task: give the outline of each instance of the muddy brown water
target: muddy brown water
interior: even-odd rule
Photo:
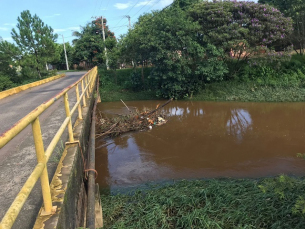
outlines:
[[[305,175],[305,160],[296,157],[297,153],[305,153],[305,103],[246,103],[224,102],[200,102],[174,101],[165,107],[164,111],[170,115],[169,120],[166,124],[144,132],[136,132],[125,134],[117,138],[105,140],[97,139],[96,144],[96,168],[99,174],[97,180],[102,188],[131,186],[150,182],[177,179],[212,178],[221,177],[254,178],[286,174],[301,176]],[[100,103],[98,109],[104,115],[112,115],[116,113],[126,113],[126,109],[121,102],[112,102],[110,103]],[[127,102],[128,106],[142,109],[146,107],[152,109],[164,101],[135,101]]]

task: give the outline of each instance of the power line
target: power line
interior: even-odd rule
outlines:
[[[138,0],[129,10],[126,14],[127,16],[129,12],[137,5],[140,0]]]
[[[95,5],[93,15],[95,15],[97,3],[99,1],[97,0],[95,1]]]
[[[131,8],[132,9],[128,9],[130,10],[126,13],[127,16],[129,12],[137,5],[140,0],[138,0]],[[123,19],[125,16],[115,25],[115,26],[119,24]],[[148,1],[150,2],[151,0]]]
[[[100,5],[98,9],[99,10],[101,8],[102,4],[102,0],[101,1]]]
[[[138,12],[137,10],[137,13],[133,15],[133,17],[139,13],[145,6],[149,4],[152,0],[149,0],[144,6],[143,4],[143,8],[142,6]],[[156,4],[155,2],[154,6]]]
[[[111,0],[108,0],[108,1],[105,8],[107,8],[109,3]]]
[[[170,7],[173,3],[170,4],[164,8],[158,13],[160,13]],[[155,16],[154,14],[151,18],[146,21],[146,23],[151,21]],[[123,29],[117,29],[119,30],[114,30],[117,32]],[[151,8],[156,4],[158,3],[155,3]]]

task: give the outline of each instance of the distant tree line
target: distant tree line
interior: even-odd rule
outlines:
[[[19,85],[34,81],[48,76],[57,74],[57,70],[62,70],[66,69],[66,63],[63,44],[56,43],[58,36],[51,27],[47,25],[36,15],[31,15],[30,11],[26,10],[20,13],[22,14],[17,19],[17,23],[16,28],[12,29],[11,35],[14,42],[13,44],[0,38],[0,91]],[[72,43],[66,42],[65,45],[70,68],[76,65],[80,69],[97,65],[105,64],[105,45],[110,52],[116,45],[116,40],[113,32],[111,32],[106,24],[106,19],[98,18],[82,27],[80,32],[72,32],[75,37]],[[104,22],[106,43],[104,41],[102,35],[102,24]],[[50,64],[56,69],[49,70]],[[109,60],[109,64],[113,63]]]

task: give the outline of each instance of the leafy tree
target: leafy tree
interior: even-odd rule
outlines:
[[[256,53],[264,47],[269,49],[280,44],[287,45],[288,39],[293,29],[292,26],[292,20],[283,16],[280,11],[268,5],[265,5],[252,2],[203,2],[193,6],[189,13],[193,20],[199,23],[201,27],[199,31],[202,43],[209,43],[224,49],[225,52],[229,54],[230,52],[239,59],[246,59],[251,55]]]
[[[51,60],[55,52],[55,42],[57,35],[53,33],[53,29],[49,26],[44,23],[36,14],[32,16],[29,10],[24,10],[26,11],[21,12],[21,17],[18,17],[17,22],[18,20],[17,26],[18,32],[13,27],[12,32],[12,37],[21,50],[24,56],[28,58],[27,62],[37,71],[39,78],[41,78],[41,72],[45,67],[46,63]]]
[[[300,54],[304,54],[305,50],[305,1],[303,0],[259,0],[260,3],[272,5],[273,6],[280,10],[285,16],[290,17],[292,18],[294,23],[293,22],[294,29],[293,36],[292,34],[291,39],[294,45],[295,51]]]
[[[50,63],[57,66],[55,67],[58,69],[66,69],[66,61],[65,57],[64,48],[63,44],[55,44],[56,48],[55,54],[53,59]],[[71,46],[69,42],[66,42],[65,44],[66,50],[69,66],[73,65],[73,58],[75,50],[73,46]]]
[[[223,53],[220,48],[218,50],[212,45],[201,45],[198,41],[198,31],[201,27],[196,23],[192,22],[187,16],[184,10],[179,7],[171,7],[159,12],[157,11],[152,14],[147,14],[141,17],[132,30],[123,40],[123,46],[127,53],[133,53],[134,57],[141,60],[149,60],[154,66],[150,76],[153,80],[155,89],[157,90],[157,95],[161,97],[168,97],[181,98],[189,96],[199,90],[203,83],[215,80],[221,80],[227,71],[227,66],[220,60]]]
[[[19,78],[16,71],[16,67],[18,67],[20,63],[21,59],[21,52],[17,46],[12,43],[10,43],[6,41],[1,41],[0,44],[0,75],[3,76],[8,77],[8,79],[14,83],[20,83],[20,76]]]
[[[75,47],[74,62],[78,63],[82,61],[86,61],[89,65],[97,65],[105,63],[105,57],[104,48],[105,46],[102,35],[102,18],[98,18],[89,23],[84,27],[82,27],[82,32],[74,32],[73,35],[78,37],[72,41]],[[110,31],[107,25],[106,26],[107,20],[103,19],[105,34],[105,39],[115,39],[114,33]]]

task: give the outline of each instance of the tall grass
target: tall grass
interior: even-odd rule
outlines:
[[[105,228],[215,228],[305,228],[305,220],[302,214],[293,214],[292,210],[298,197],[303,194],[305,183],[304,179],[294,179],[294,191],[289,193],[283,198],[271,191],[264,193],[259,187],[264,181],[238,179],[218,179],[214,180],[180,181],[174,184],[163,186],[156,186],[149,190],[141,190],[129,195],[102,196]]]

